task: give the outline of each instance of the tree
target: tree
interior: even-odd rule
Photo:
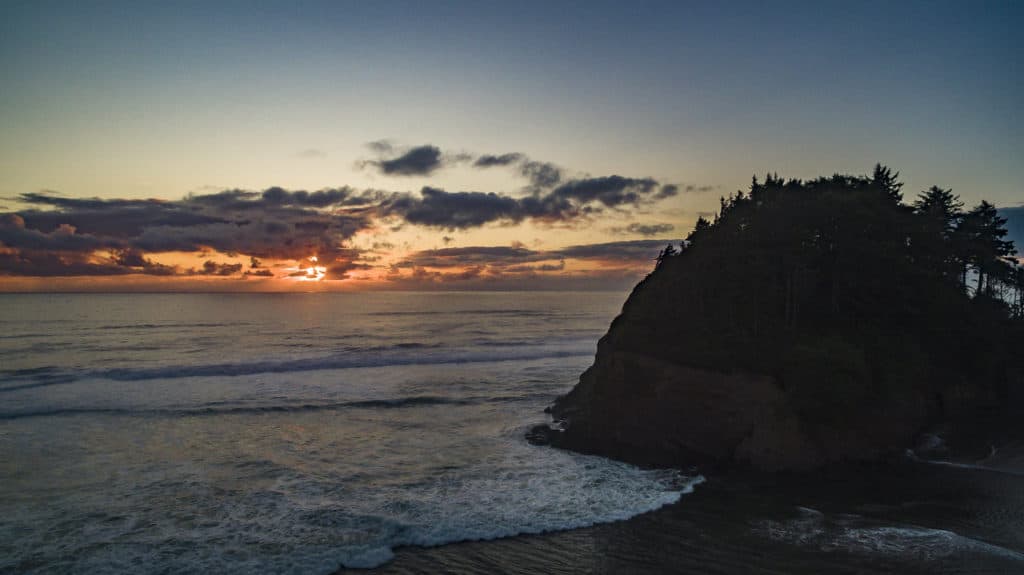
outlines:
[[[915,255],[918,261],[935,268],[943,275],[956,277],[962,286],[966,286],[968,259],[963,241],[957,231],[963,218],[963,202],[949,189],[933,186],[920,194],[912,206],[920,224],[912,240],[915,244]]]
[[[1011,309],[1014,317],[1020,320],[1024,320],[1024,264],[1016,264],[1013,269],[1012,282],[1012,286],[1014,295],[1011,304]]]
[[[962,212],[963,204],[958,195],[953,194],[951,189],[943,189],[937,186],[933,186],[926,191],[922,192],[914,202],[913,207],[916,213],[940,223],[944,235],[951,233],[957,226],[963,215]]]
[[[712,226],[711,222],[703,216],[699,216],[694,228],[688,235],[686,238],[686,242],[688,245],[694,242],[705,232]]]
[[[890,199],[897,203],[902,201],[902,190],[903,183],[898,181],[899,172],[894,173],[888,168],[876,162],[871,180],[874,185],[885,192]]]
[[[677,252],[675,247],[671,243],[666,246],[666,248],[661,251],[657,257],[656,263],[656,267],[660,266],[666,258],[676,255]]]
[[[999,215],[994,205],[982,200],[980,204],[965,214],[957,229],[963,239],[966,259],[974,268],[977,274],[977,285],[974,293],[976,297],[986,294],[986,279],[999,274],[1005,258],[1013,254],[1014,250],[1013,242],[1004,239],[1008,232],[1005,227],[1007,220]],[[987,290],[992,291],[993,286],[989,282]]]

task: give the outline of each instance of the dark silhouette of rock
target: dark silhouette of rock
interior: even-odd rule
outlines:
[[[919,199],[917,209],[901,204],[900,184],[889,170],[878,165],[872,177],[836,176],[805,182],[769,176],[762,184],[755,178],[749,193],[726,198],[714,223],[702,219],[678,252],[666,249],[653,272],[636,287],[599,345],[595,362],[581,377],[577,386],[549,409],[557,425],[530,431],[530,441],[654,466],[747,465],[764,470],[808,470],[831,462],[872,460],[905,450],[925,427],[982,410],[1013,410],[1024,386],[1024,322],[1020,308],[1020,268],[1007,256],[1014,250],[989,203],[963,215],[956,197],[941,189],[947,209],[937,210]],[[984,225],[965,226],[977,212],[990,216]]]

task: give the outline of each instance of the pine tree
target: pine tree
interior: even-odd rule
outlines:
[[[986,280],[998,275],[1003,263],[1003,259],[1011,255],[1014,250],[1013,242],[1004,239],[1008,232],[1005,227],[1007,220],[999,215],[995,206],[983,200],[980,204],[965,214],[958,229],[963,236],[966,249],[966,258],[974,268],[978,276],[975,292],[976,297],[980,296],[992,291],[991,281],[986,287]]]
[[[903,183],[898,181],[899,172],[893,173],[889,168],[877,163],[874,168],[871,180],[874,185],[885,192],[890,199],[897,203],[902,201],[902,190]]]

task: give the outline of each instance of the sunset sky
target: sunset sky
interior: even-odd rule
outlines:
[[[1024,7],[1020,2],[663,2],[90,2],[0,1],[0,290],[256,290],[626,288],[649,270],[660,248],[685,236],[699,215],[713,213],[721,196],[746,187],[754,173],[806,178],[837,173],[867,174],[878,161],[900,172],[908,198],[934,184],[951,188],[970,206],[985,198],[1006,209],[1024,203],[1024,135],[1021,26]]]

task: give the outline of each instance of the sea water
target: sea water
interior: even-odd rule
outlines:
[[[676,501],[701,479],[673,471],[645,470],[608,460],[527,444],[523,432],[546,419],[542,409],[568,390],[592,360],[597,342],[626,297],[623,293],[325,293],[319,294],[98,294],[0,295],[0,571],[52,573],[330,573],[341,567],[371,567],[388,562],[395,547],[484,539],[573,528],[632,517]]]

